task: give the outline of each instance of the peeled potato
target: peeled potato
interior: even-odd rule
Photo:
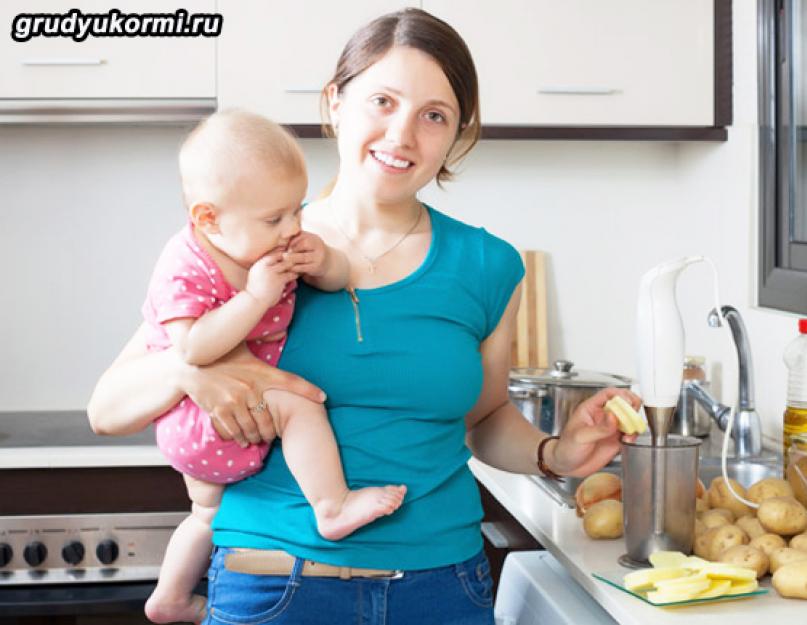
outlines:
[[[594,539],[609,539],[618,538],[623,535],[623,513],[622,502],[608,499],[596,503],[588,509],[583,518],[583,524],[584,530],[588,536]]]
[[[788,546],[786,542],[780,535],[770,533],[766,533],[759,536],[755,537],[750,541],[749,546],[759,549],[765,553],[769,558],[775,550]]]
[[[771,573],[775,573],[780,567],[796,562],[807,561],[807,552],[787,547],[783,547],[774,551],[770,554],[770,569]]]
[[[795,498],[803,505],[807,506],[807,456],[799,458],[795,463],[792,463],[787,467],[786,474],[787,479],[793,490]]]
[[[807,532],[803,533],[795,536],[790,540],[789,547],[803,551],[807,551]]]
[[[627,434],[641,434],[647,430],[647,425],[645,421],[631,405],[629,402],[620,396],[616,395],[604,404],[604,409],[610,412],[616,417],[621,431]]]
[[[762,526],[757,518],[753,516],[747,515],[736,520],[735,524],[746,532],[751,539],[753,539],[765,535],[767,532]]]
[[[807,560],[781,566],[773,575],[772,580],[772,585],[782,597],[791,598],[807,599]]]
[[[794,497],[774,497],[762,501],[757,512],[758,519],[763,527],[769,532],[785,536],[790,536],[804,532],[807,527],[807,511]]]
[[[729,511],[722,509],[712,509],[702,514],[700,518],[701,521],[707,529],[710,529],[732,524],[733,516]],[[729,512],[731,518],[727,517],[723,512]]]
[[[746,545],[736,545],[726,550],[720,555],[719,560],[721,562],[756,570],[757,578],[761,578],[768,572],[769,564],[769,559],[767,555],[759,549]]]
[[[613,474],[602,472],[591,474],[578,487],[575,494],[577,515],[582,517],[592,505],[603,500],[621,500],[622,486],[620,478]]]
[[[718,561],[724,552],[728,549],[735,546],[748,544],[749,540],[748,537],[743,530],[734,525],[726,525],[714,529],[714,533],[711,538],[711,541],[708,547],[709,559],[712,561]]]
[[[761,503],[763,500],[774,497],[792,497],[794,493],[792,488],[787,480],[772,477],[763,479],[757,482],[750,487],[747,492],[747,498],[756,503]]]
[[[716,477],[712,482],[708,491],[709,503],[712,508],[725,508],[732,511],[736,518],[753,513],[752,509],[735,498],[728,489],[722,477]],[[742,497],[746,497],[746,491],[736,480],[730,479],[730,482],[734,490]]]

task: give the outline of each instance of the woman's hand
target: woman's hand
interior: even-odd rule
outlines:
[[[623,436],[619,430],[616,418],[604,410],[605,403],[616,395],[620,395],[638,410],[641,405],[641,399],[635,394],[625,389],[607,388],[600,391],[579,405],[573,413],[561,433],[560,438],[549,451],[553,454],[548,457],[549,468],[558,474],[579,477],[585,477],[605,466],[620,450],[620,440],[635,441],[635,435]]]
[[[261,403],[263,393],[272,388],[284,389],[319,403],[325,401],[325,394],[315,386],[296,375],[268,365],[253,356],[246,346],[243,345],[212,365],[189,369],[182,384],[185,391],[197,405],[210,415],[214,427],[225,440],[233,439],[243,446],[253,443],[272,440],[275,436],[273,421],[267,410],[252,410]]]

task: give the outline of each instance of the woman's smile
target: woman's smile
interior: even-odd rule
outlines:
[[[385,171],[389,170],[392,173],[401,173],[413,167],[414,163],[411,161],[398,156],[392,153],[379,150],[370,150],[370,154],[382,167]]]

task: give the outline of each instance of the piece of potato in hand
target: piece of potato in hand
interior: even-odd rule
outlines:
[[[615,416],[619,424],[619,429],[626,434],[640,434],[646,431],[647,425],[645,421],[633,407],[621,396],[615,395],[605,404],[604,409]]]

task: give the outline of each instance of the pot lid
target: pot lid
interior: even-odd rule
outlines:
[[[575,370],[573,362],[566,360],[558,360],[553,363],[553,367],[548,369],[538,368],[511,368],[509,376],[510,382],[528,385],[546,385],[601,388],[610,387],[629,388],[633,381],[628,377],[612,374],[582,370]]]

